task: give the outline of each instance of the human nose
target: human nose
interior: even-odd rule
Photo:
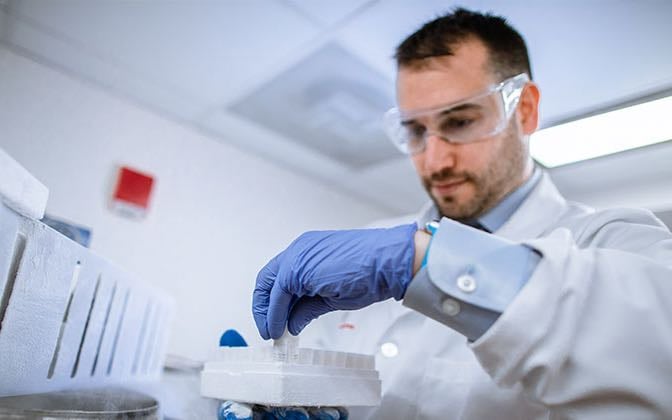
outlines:
[[[428,134],[425,140],[424,162],[425,170],[431,173],[439,172],[447,168],[451,168],[455,166],[456,157],[455,150],[456,146],[438,134],[428,133]]]

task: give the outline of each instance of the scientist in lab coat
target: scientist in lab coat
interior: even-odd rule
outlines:
[[[537,129],[540,92],[532,77],[524,39],[502,18],[460,9],[429,22],[401,43],[396,50],[398,107],[385,114],[387,132],[400,149],[409,154],[431,201],[415,219],[391,228],[312,232],[303,234],[259,271],[253,297],[253,315],[262,338],[279,338],[286,327],[295,335],[317,317],[336,310],[356,310],[329,314],[307,330],[320,328],[319,344],[329,348],[377,354],[377,365],[383,380],[383,403],[365,416],[383,419],[446,418],[475,419],[603,418],[614,419],[672,418],[672,234],[649,211],[630,209],[597,210],[563,199],[543,169],[534,166],[528,151],[528,138]]]

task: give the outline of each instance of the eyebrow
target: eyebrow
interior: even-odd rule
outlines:
[[[473,109],[482,108],[482,106],[477,104],[471,103],[467,103],[465,104],[459,105],[440,112],[440,115],[445,115],[449,114],[453,112],[458,112],[460,111]]]
[[[454,112],[456,112],[473,109],[479,109],[483,107],[477,104],[471,103],[466,103],[444,110],[439,113],[439,116],[443,116],[448,115]],[[402,120],[400,125],[404,126],[411,125],[417,121],[414,119],[409,119],[407,120]]]

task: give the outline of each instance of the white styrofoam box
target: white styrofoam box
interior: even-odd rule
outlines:
[[[298,342],[282,340],[271,347],[250,348],[242,347],[220,349],[219,360],[205,363],[204,369],[201,374],[201,394],[207,397],[223,400],[260,404],[271,406],[374,406],[380,404],[381,394],[381,383],[378,373],[375,369],[375,357],[368,355],[303,348],[298,348]]]
[[[41,219],[44,215],[48,197],[48,189],[22,166],[0,148],[0,200],[15,211],[27,217],[35,219]]]
[[[158,379],[165,355],[168,331],[174,304],[171,298],[159,291],[142,284],[139,280],[40,222],[20,215],[0,202],[0,396],[15,395],[122,382]]]

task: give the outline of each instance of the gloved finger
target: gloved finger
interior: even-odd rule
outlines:
[[[308,410],[310,416],[310,420],[348,420],[348,415],[347,411],[343,408],[339,407],[313,407]]]
[[[309,420],[310,417],[307,410],[302,407],[273,407],[269,410],[272,415],[271,419],[286,420]]]
[[[266,317],[268,333],[271,338],[274,339],[280,338],[284,333],[287,323],[289,312],[293,299],[293,295],[290,293],[285,291],[278,282],[276,282],[270,293],[269,303],[267,317]]]
[[[218,420],[253,420],[253,410],[251,406],[247,404],[230,401],[224,401],[220,406],[218,412]]]
[[[228,329],[221,335],[219,343],[219,347],[247,347],[247,343],[239,332],[234,329]]]
[[[282,254],[279,254],[268,262],[259,272],[256,279],[255,288],[253,292],[252,307],[253,316],[258,330],[262,338],[266,340],[271,339],[267,326],[267,318],[271,291],[275,282],[279,267],[279,260]]]
[[[324,314],[334,310],[321,296],[304,296],[297,301],[293,307],[289,316],[288,323],[288,331],[293,335],[297,335],[313,320]]]
[[[338,420],[348,420],[349,416],[349,413],[346,407],[335,407],[338,412],[340,416],[340,419]]]

